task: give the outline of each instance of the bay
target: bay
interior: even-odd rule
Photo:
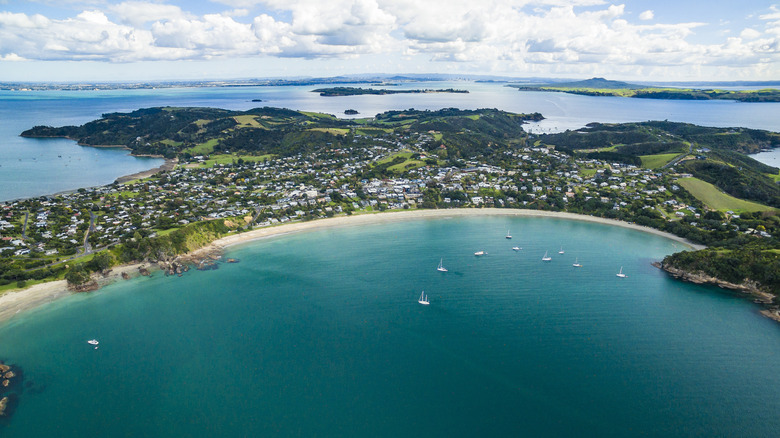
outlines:
[[[197,106],[244,110],[259,106],[270,106],[327,113],[343,117],[345,109],[356,109],[360,114],[353,117],[370,117],[387,110],[420,109],[434,110],[451,107],[466,109],[493,108],[514,112],[541,112],[547,119],[527,126],[530,132],[554,132],[579,128],[591,122],[615,123],[654,120],[666,120],[722,127],[743,127],[780,131],[780,103],[743,103],[723,101],[682,101],[582,96],[560,93],[518,91],[498,83],[479,83],[467,81],[405,83],[398,86],[384,86],[395,89],[431,89],[452,88],[469,90],[469,94],[412,94],[323,97],[310,91],[324,86],[227,87],[84,91],[0,91],[0,152],[4,158],[0,164],[0,201],[44,195],[89,186],[108,184],[118,177],[160,166],[161,159],[131,157],[125,150],[78,147],[73,141],[58,139],[30,139],[18,137],[21,132],[37,125],[61,126],[82,124],[100,117],[103,113],[132,111],[140,108],[160,106]]]
[[[751,154],[750,157],[762,163],[775,167],[780,168],[780,148],[769,151],[762,152],[755,154]]]
[[[591,436],[596,437],[773,436],[780,424],[780,332],[775,323],[758,315],[756,305],[733,295],[672,280],[649,263],[682,248],[680,244],[658,236],[600,224],[557,219],[484,216],[327,229],[248,243],[228,252],[241,263],[221,265],[219,271],[189,272],[183,277],[154,276],[117,283],[95,293],[75,295],[21,315],[0,327],[3,357],[24,367],[28,385],[14,416],[0,432],[4,437],[75,436]],[[430,298],[429,307],[415,302],[423,289]],[[441,257],[449,273],[435,271]],[[548,264],[540,260],[546,250],[554,257]],[[98,351],[84,341],[99,338]],[[621,266],[627,278],[615,277]],[[571,267],[576,258],[584,267]],[[514,239],[503,238],[508,228]]]

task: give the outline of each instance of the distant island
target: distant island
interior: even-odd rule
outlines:
[[[780,102],[780,89],[742,90],[703,89],[663,87],[651,87],[619,81],[608,80],[603,78],[592,78],[587,80],[572,82],[535,85],[524,85],[510,84],[506,86],[525,91],[536,91],[559,92],[592,96],[611,96],[656,99],[687,100],[731,100],[743,102]]]
[[[356,115],[360,113],[356,110],[352,109],[348,109],[344,111],[345,116],[346,115]]]
[[[371,95],[404,94],[431,93],[469,93],[469,90],[461,90],[449,88],[447,89],[425,89],[403,90],[374,89],[350,87],[333,87],[329,88],[323,88],[312,90],[312,92],[318,92],[322,96],[330,97],[335,96]]]

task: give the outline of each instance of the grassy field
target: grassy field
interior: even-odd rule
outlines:
[[[641,162],[643,167],[651,169],[656,169],[661,167],[665,165],[671,161],[675,158],[681,154],[679,153],[670,153],[668,154],[646,155],[640,156]]]
[[[690,177],[678,179],[677,182],[695,197],[704,203],[709,207],[716,210],[723,211],[748,212],[777,210],[773,208],[757,203],[736,198],[721,191],[713,185],[697,178]]]
[[[212,139],[208,141],[187,149],[183,152],[189,152],[193,156],[204,155],[208,155],[212,153],[214,149],[218,142],[218,139]]]
[[[139,183],[147,181],[151,181],[152,178],[138,178],[140,179],[136,179],[124,182],[122,185],[130,185]]]
[[[405,161],[394,165],[387,169],[394,172],[402,172],[412,168],[417,168],[422,167],[426,165],[426,163],[420,160],[416,160],[411,158],[414,153],[410,152],[402,152],[384,158],[378,161],[378,164],[386,163],[391,161],[397,157],[401,157],[405,159]]]
[[[355,134],[362,135],[381,135],[385,133],[390,133],[394,131],[389,128],[359,128],[355,130]]]
[[[308,129],[308,131],[312,131],[329,133],[335,135],[345,135],[349,133],[349,129],[345,128],[310,128],[312,129]]]
[[[335,116],[329,114],[314,112],[300,111],[300,113],[304,114],[310,117],[317,118],[335,119]]]
[[[263,161],[267,159],[269,160],[273,158],[273,154],[259,155],[261,156],[249,155],[242,155],[222,154],[217,155],[213,155],[207,160],[201,164],[201,167],[212,167],[218,164],[231,164],[239,159],[241,159],[246,162],[254,162]]]
[[[257,116],[253,115],[239,115],[232,118],[239,124],[239,127],[248,127],[266,129],[264,125],[257,121]]]

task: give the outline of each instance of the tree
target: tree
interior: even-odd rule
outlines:
[[[87,263],[87,267],[91,270],[96,272],[100,272],[109,269],[112,265],[114,260],[112,255],[108,251],[104,251],[95,255],[91,261]]]
[[[85,283],[90,280],[90,276],[88,271],[84,268],[83,264],[77,264],[69,268],[65,275],[65,278],[70,285],[80,285]]]

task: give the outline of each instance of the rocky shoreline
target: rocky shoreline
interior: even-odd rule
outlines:
[[[691,272],[660,262],[652,262],[653,266],[663,270],[672,277],[679,280],[696,284],[710,285],[738,292],[742,294],[747,298],[752,299],[754,303],[762,305],[764,309],[760,311],[761,314],[776,321],[780,322],[780,310],[774,303],[775,295],[767,292],[760,289],[758,283],[748,280],[738,284],[725,281],[701,272]]]
[[[21,370],[18,366],[12,365],[7,365],[0,361],[0,419],[5,419],[11,416],[18,400],[18,388],[21,388],[22,376]]]

